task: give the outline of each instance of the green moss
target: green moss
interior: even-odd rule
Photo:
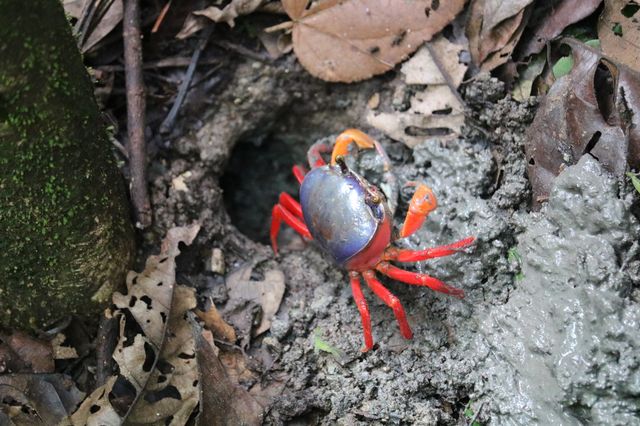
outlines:
[[[0,325],[41,327],[62,316],[70,314],[91,314],[102,307],[91,300],[97,289],[112,288],[122,282],[133,252],[132,235],[123,183],[116,168],[93,95],[93,89],[58,0],[0,0],[0,89],[0,203],[3,207],[0,211],[0,304],[11,314],[0,315]]]

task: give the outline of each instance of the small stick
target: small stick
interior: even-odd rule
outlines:
[[[113,374],[114,361],[112,356],[118,340],[118,320],[114,318],[108,318],[103,314],[100,319],[100,322],[96,339],[96,358],[97,363],[96,370],[96,387],[103,385]]]
[[[214,25],[211,25],[206,28],[198,45],[192,55],[190,64],[186,71],[185,76],[179,88],[177,96],[171,109],[163,121],[160,126],[160,133],[168,133],[173,126],[180,108],[185,98],[190,85],[198,63],[200,55],[206,46],[213,31]]]
[[[152,220],[150,200],[147,189],[147,169],[146,146],[144,137],[146,104],[142,70],[142,48],[140,26],[140,12],[138,0],[124,0],[123,25],[125,72],[127,107],[127,126],[129,142],[128,144],[130,173],[130,192],[138,227],[144,228],[150,225]]]

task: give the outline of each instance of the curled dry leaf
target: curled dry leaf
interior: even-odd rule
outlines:
[[[255,11],[263,2],[263,0],[233,0],[221,9],[215,6],[210,6],[201,10],[193,11],[187,18],[184,23],[182,28],[176,37],[180,39],[186,38],[210,24],[211,21],[218,23],[225,22],[231,27],[235,27],[235,19],[242,15],[247,15]]]
[[[35,424],[54,425],[63,422],[74,409],[81,400],[84,394],[77,389],[72,379],[60,374],[9,374],[0,376],[0,424],[31,425]]]
[[[294,51],[300,62],[312,75],[327,81],[348,82],[363,80],[390,70],[451,22],[464,6],[465,0],[419,0],[394,2],[391,8],[388,0],[324,0],[306,8],[307,1],[288,1],[284,3],[285,9],[293,21],[293,41]]]
[[[527,133],[525,151],[528,164],[527,170],[534,192],[533,206],[538,207],[548,196],[553,180],[565,167],[575,164],[584,155],[591,155],[603,164],[606,169],[619,176],[623,175],[627,167],[640,168],[640,74],[604,56],[598,51],[576,40],[567,39],[563,42],[571,47],[574,65],[570,73],[557,80],[540,106],[534,120]]]
[[[407,111],[399,112],[381,112],[371,109],[367,116],[368,123],[393,139],[400,141],[411,147],[423,142],[426,138],[444,140],[452,139],[459,134],[464,123],[464,107],[457,93],[457,88],[461,83],[467,68],[466,64],[460,62],[459,57],[465,47],[451,42],[440,36],[433,41],[422,47],[401,69],[406,84],[426,85],[426,87],[417,90],[410,100],[411,107]]]
[[[599,20],[598,29],[598,34],[604,53],[621,63],[639,72],[640,72],[640,5],[637,1],[629,0],[605,0],[605,7]]]
[[[226,323],[217,309],[212,300],[208,311],[203,311],[197,310],[196,313],[200,319],[204,322],[208,329],[212,331],[213,335],[218,338],[224,339],[228,342],[235,342],[237,337],[234,328]]]
[[[562,33],[566,27],[583,19],[592,14],[599,6],[603,0],[561,0],[555,4],[549,7],[546,14],[534,28],[533,32],[530,37],[525,37],[526,41],[518,57],[525,58],[536,53],[540,52],[546,43]]]
[[[72,424],[118,424],[125,422],[131,424],[148,423],[149,419],[166,424],[185,424],[199,401],[198,368],[195,358],[195,344],[192,323],[186,314],[197,305],[193,289],[178,285],[175,279],[175,259],[180,252],[178,246],[180,242],[191,244],[200,227],[194,226],[171,229],[163,242],[160,256],[150,256],[142,273],[131,272],[127,278],[127,294],[114,293],[113,300],[116,307],[112,314],[120,323],[120,337],[113,356],[118,365],[120,373],[92,393],[72,416]]]
[[[474,0],[471,6],[466,32],[469,40],[469,48],[473,61],[481,70],[489,71],[508,61],[527,23],[529,6],[533,0],[519,0],[508,2],[501,0]]]

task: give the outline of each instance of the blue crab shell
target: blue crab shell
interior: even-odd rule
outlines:
[[[362,177],[351,171],[344,172],[337,166],[331,166],[327,165],[313,169],[305,177],[300,188],[300,200],[305,222],[310,232],[319,245],[331,256],[336,263],[343,266],[352,258],[367,248],[379,229],[387,214],[386,202],[372,203],[367,199],[372,187]]]

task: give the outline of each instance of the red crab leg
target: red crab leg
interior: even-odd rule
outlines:
[[[468,237],[464,239],[448,245],[446,245],[420,250],[401,249],[396,247],[391,247],[386,250],[384,256],[384,260],[394,260],[400,262],[415,262],[435,258],[447,256],[457,253],[462,249],[471,245],[475,241],[475,237]]]
[[[304,179],[305,174],[304,170],[301,166],[295,165],[294,165],[292,169],[294,175],[299,184],[301,184]]]
[[[428,214],[437,208],[437,200],[431,189],[427,185],[410,182],[406,185],[418,186],[411,200],[404,224],[400,232],[400,238],[406,237],[418,230],[425,220]]]
[[[326,165],[326,163],[320,154],[330,152],[331,148],[330,146],[322,142],[315,142],[309,149],[307,153],[307,157],[309,165],[312,169],[318,167]]]
[[[411,329],[407,321],[405,312],[400,302],[400,300],[387,289],[376,279],[375,272],[371,270],[368,270],[362,273],[362,274],[367,284],[375,294],[389,306],[393,311],[399,325],[401,333],[405,339],[411,339],[413,336]]]
[[[344,156],[348,154],[348,148],[351,143],[356,143],[359,149],[375,148],[381,157],[385,166],[385,171],[389,170],[391,163],[386,153],[381,145],[374,139],[360,130],[351,128],[353,129],[348,129],[343,132],[337,137],[333,150],[331,158],[331,165],[335,165],[337,156]]]
[[[293,197],[286,193],[282,192],[279,197],[279,204],[283,206],[287,210],[292,213],[297,217],[301,219],[303,218],[303,215],[301,206]]]
[[[464,291],[450,286],[441,281],[426,274],[415,273],[398,268],[387,262],[381,262],[375,267],[378,271],[387,276],[398,281],[413,285],[426,286],[436,291],[452,295],[460,298],[464,298]]]
[[[297,232],[307,239],[313,239],[306,225],[302,221],[280,204],[276,204],[273,208],[272,213],[272,218],[270,231],[270,235],[273,252],[278,255],[277,238],[280,229],[281,221],[283,220]]]
[[[350,274],[350,278],[353,296],[360,314],[362,322],[365,345],[365,349],[362,351],[367,351],[373,349],[373,339],[372,335],[370,314],[367,303],[364,297],[361,289],[361,285],[358,272],[352,271]]]

